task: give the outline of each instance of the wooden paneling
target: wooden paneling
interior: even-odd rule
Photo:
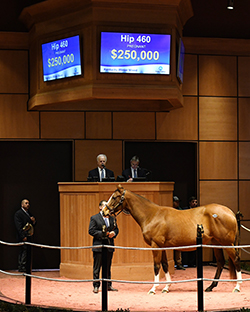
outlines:
[[[85,140],[87,141],[79,140],[75,140],[75,181],[87,181],[88,172],[93,169],[97,167],[97,163],[96,158],[100,153],[106,154],[108,159],[106,167],[114,172],[116,178],[117,175],[121,175],[122,171],[122,141],[94,140]]]
[[[1,31],[0,34],[0,49],[11,49],[9,50],[18,49],[22,49],[28,50],[29,48],[29,33],[27,32],[7,32]]]
[[[98,194],[92,193],[87,193],[83,194],[79,193],[75,194],[66,194],[68,195],[62,194],[60,196],[60,202],[63,209],[61,209],[61,223],[60,227],[61,239],[61,245],[70,247],[91,246],[92,244],[92,239],[90,235],[88,235],[88,228],[91,215],[98,212],[98,206],[99,205],[95,206],[96,202],[98,202],[99,198]],[[61,251],[61,262],[65,262],[76,263],[80,262],[88,264],[92,263],[92,253],[90,248],[85,251],[78,249],[66,249]],[[89,207],[96,207],[95,211]]]
[[[249,120],[250,112],[250,98],[239,98],[239,140],[250,140],[250,124]]]
[[[185,56],[184,65],[184,74],[182,91],[183,95],[197,95],[197,86],[198,82],[197,77],[197,55],[190,55],[186,54]]]
[[[239,181],[239,210],[243,215],[243,219],[249,219],[250,221],[250,214],[249,203],[250,185],[250,181]]]
[[[200,148],[200,179],[237,179],[237,142],[200,142],[199,146]]]
[[[72,138],[79,139],[84,138],[84,112],[41,112],[41,138],[55,138],[74,139]]]
[[[161,140],[165,139],[176,140],[197,140],[198,136],[198,125],[197,118],[198,114],[197,107],[197,98],[193,97],[184,97],[184,103],[183,108],[178,109],[167,113],[164,112],[160,113],[156,113],[157,139]]]
[[[237,58],[232,56],[199,56],[199,92],[201,96],[237,96]]]
[[[238,185],[237,181],[200,181],[200,205],[204,205],[208,204],[215,203],[227,206],[228,207],[236,213],[238,210],[238,193],[237,191]]]
[[[86,138],[89,139],[111,139],[112,137],[112,117],[111,112],[86,112]]]
[[[98,203],[103,199],[108,200],[111,195],[116,189],[116,183],[68,183],[59,183],[60,201],[61,239],[61,245],[71,247],[92,246],[92,237],[88,233],[89,222],[91,216],[99,212]],[[118,269],[113,270],[113,278],[128,278],[131,280],[138,280],[138,278],[145,280],[152,278],[153,274],[153,265],[152,252],[148,250],[145,251],[116,249],[113,261],[113,269],[118,265]],[[60,274],[72,278],[92,278],[92,253],[91,249],[66,249],[61,251],[61,257]],[[128,189],[156,203],[161,203],[166,206],[172,206],[172,199],[174,186],[174,182],[153,182],[137,183],[123,183],[124,188]],[[141,247],[145,248],[149,246],[144,242],[140,227],[132,217],[121,213],[117,218],[117,222],[119,229],[119,234],[115,241],[115,246],[132,247]],[[173,262],[172,251],[168,251],[168,257],[171,272],[173,272]],[[133,277],[129,272],[132,267]],[[144,266],[151,269],[146,271]],[[142,267],[144,271],[144,275],[142,274]]]
[[[3,50],[0,50],[0,93],[28,93],[28,51]]]
[[[250,179],[250,142],[240,142],[239,145],[239,178],[242,179]]]
[[[199,136],[200,140],[237,140],[237,98],[214,98],[209,97],[207,98],[201,97],[199,101]]]
[[[28,95],[0,95],[0,138],[11,138],[15,139],[24,138],[31,138],[29,139],[39,138],[39,112],[27,112],[27,105]]]
[[[238,82],[239,96],[250,96],[250,57],[239,57],[238,60]]]
[[[113,112],[113,138],[116,139],[155,139],[155,113],[148,112]]]
[[[216,55],[230,55],[249,56],[250,46],[250,40],[240,39],[217,38],[208,38],[184,37],[183,39],[185,47],[185,53],[195,54]]]

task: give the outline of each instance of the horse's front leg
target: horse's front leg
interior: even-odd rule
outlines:
[[[166,252],[164,249],[162,252],[162,261],[161,259],[163,271],[165,272],[166,281],[169,282],[171,281],[171,280],[170,274],[168,268],[168,264]],[[167,293],[169,292],[169,288],[171,284],[169,283],[167,283],[165,287],[163,288],[162,293]]]
[[[159,282],[159,273],[161,261],[161,253],[163,252],[156,250],[158,251],[152,251],[153,255],[154,263],[154,282],[157,283]],[[158,284],[154,284],[152,288],[149,290],[148,294],[155,294],[156,288],[160,285]]]

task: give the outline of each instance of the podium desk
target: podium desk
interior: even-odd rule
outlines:
[[[107,201],[120,183],[124,188],[142,196],[161,206],[172,206],[173,200],[173,196],[174,182],[102,182],[59,182],[58,185],[60,196],[60,228],[61,246],[68,247],[75,247],[92,246],[92,237],[88,233],[89,224],[91,216],[99,212],[99,203],[102,199]],[[152,251],[146,250],[147,251],[115,249],[112,265],[112,279],[135,280],[153,280],[154,273]],[[92,279],[92,272],[93,258],[91,249],[61,249],[60,275],[74,279]],[[119,234],[115,240],[115,246],[132,247],[150,247],[144,242],[140,227],[132,217],[124,213],[120,213],[117,217],[117,222],[119,229]],[[167,251],[170,273],[174,271],[173,250]],[[161,276],[164,274],[161,268]]]

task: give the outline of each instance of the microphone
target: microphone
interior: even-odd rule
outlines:
[[[147,169],[146,168],[147,171],[146,176],[150,175],[152,172],[153,171],[151,171]]]
[[[105,165],[103,164],[101,164],[101,166],[104,170],[105,169]]]

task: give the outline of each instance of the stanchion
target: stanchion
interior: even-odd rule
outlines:
[[[26,270],[26,274],[27,274],[31,275],[32,269],[32,246],[28,244],[26,245],[27,249],[27,255]],[[25,303],[27,304],[31,304],[31,278],[30,276],[26,276],[26,286]]]
[[[204,233],[203,226],[201,225],[197,225],[197,241],[196,239],[197,245],[201,245],[201,247],[197,247],[197,278],[202,280],[200,280],[197,281],[198,294],[198,310],[199,312],[204,311],[204,307],[203,288],[203,262],[202,243],[202,234]]]
[[[102,281],[102,311],[107,311],[108,309],[108,297],[107,293],[108,289],[108,282],[103,280]],[[102,246],[102,279],[107,279],[107,252],[108,252],[106,247]]]

